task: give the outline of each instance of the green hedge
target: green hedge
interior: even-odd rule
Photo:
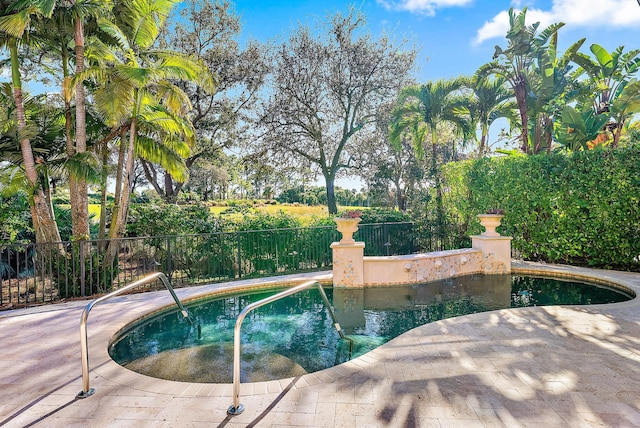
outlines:
[[[482,231],[474,216],[491,208],[503,208],[506,214],[499,232],[513,237],[513,247],[523,259],[621,269],[640,270],[640,147],[632,148],[578,152],[568,155],[558,154],[484,159],[450,164],[444,168],[445,179],[447,220],[473,235]]]

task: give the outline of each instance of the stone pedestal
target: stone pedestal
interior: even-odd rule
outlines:
[[[334,287],[364,287],[364,254],[365,242],[355,242],[352,244],[347,244],[335,242],[330,245],[333,251],[333,281]]]
[[[483,258],[482,263],[482,269],[485,274],[506,274],[511,273],[511,237],[495,236],[488,237],[480,235],[472,236],[472,248],[481,250]]]
[[[511,273],[511,237],[502,237],[496,230],[504,216],[503,214],[478,214],[477,218],[485,230],[481,235],[471,236],[472,240],[472,248],[482,250],[483,259],[481,265],[482,271],[486,274],[507,274]]]

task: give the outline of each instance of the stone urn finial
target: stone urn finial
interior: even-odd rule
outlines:
[[[498,213],[490,213],[488,214],[482,214],[476,215],[480,223],[484,228],[485,226],[485,231],[481,233],[481,236],[488,237],[497,237],[502,236],[495,230],[501,224],[501,220],[504,216],[504,214]]]
[[[354,244],[355,242],[353,235],[358,229],[358,225],[362,219],[358,217],[337,217],[333,219],[337,225],[337,230],[342,233],[342,239],[340,240],[340,244]]]

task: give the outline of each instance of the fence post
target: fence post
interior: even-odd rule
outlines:
[[[80,266],[79,264],[80,276],[80,286],[81,296],[86,296],[85,269],[85,263],[84,244],[84,240],[78,241],[79,260]]]
[[[410,252],[411,254],[415,253],[416,249],[417,236],[415,224],[413,223],[412,222],[410,228],[411,232],[410,234],[411,238],[411,248]]]
[[[383,246],[384,244],[386,256],[389,256],[391,243],[390,242],[390,237],[388,234],[388,229],[387,224],[388,223],[384,222],[382,223],[383,227],[383,237],[384,241]]]
[[[242,259],[241,254],[241,241],[240,232],[236,232],[237,238],[237,253],[238,273],[238,278],[242,278],[242,267],[241,263]]]
[[[172,260],[171,251],[171,247],[170,240],[171,242],[171,237],[167,237],[167,267],[166,265],[167,272],[166,274],[170,281],[172,277],[172,265],[171,258]]]

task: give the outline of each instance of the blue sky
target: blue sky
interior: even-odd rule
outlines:
[[[463,75],[471,75],[483,64],[491,61],[496,45],[506,46],[505,34],[508,28],[508,11],[511,6],[518,10],[527,6],[527,23],[540,22],[540,30],[555,22],[564,22],[565,26],[559,31],[559,48],[561,52],[582,37],[587,39],[580,51],[590,54],[589,46],[595,42],[610,51],[621,45],[625,45],[625,51],[640,49],[640,6],[636,0],[457,0],[362,0],[355,2],[344,0],[299,0],[295,1],[277,0],[235,0],[235,6],[243,25],[242,40],[253,39],[264,42],[278,37],[283,38],[300,23],[311,25],[334,11],[346,12],[349,5],[354,5],[366,14],[369,30],[374,34],[385,30],[397,39],[407,38],[419,48],[418,65],[415,77],[420,82]],[[341,187],[360,189],[363,184],[356,178],[342,178],[335,183]],[[490,142],[507,123],[495,123],[490,132]],[[325,185],[320,179],[316,185]]]
[[[610,50],[624,44],[627,50],[640,47],[640,6],[636,0],[546,0],[528,1],[488,0],[380,0],[353,2],[345,0],[330,0],[322,2],[317,0],[236,0],[236,12],[242,16],[243,30],[242,38],[263,41],[285,36],[300,23],[311,24],[335,11],[346,11],[350,4],[359,8],[366,14],[369,30],[374,34],[386,30],[398,39],[407,38],[420,48],[416,78],[421,81],[473,74],[479,66],[491,60],[496,44],[506,46],[504,36],[508,27],[507,11],[513,5],[516,9],[528,6],[527,23],[541,21],[541,29],[552,23],[561,21],[567,23],[559,32],[560,50],[564,49],[582,37],[588,38],[581,51],[589,53],[588,46],[594,42]]]

